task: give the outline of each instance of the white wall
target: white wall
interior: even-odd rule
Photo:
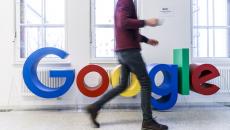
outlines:
[[[2,60],[0,67],[1,76],[0,77],[1,86],[0,97],[0,107],[12,107],[17,108],[24,107],[40,107],[50,105],[76,105],[83,104],[95,101],[97,99],[91,99],[84,96],[79,92],[74,83],[70,91],[69,91],[60,99],[46,100],[38,98],[34,98],[22,97],[20,94],[20,87],[22,83],[21,71],[22,65],[14,64],[14,52],[15,44],[12,42],[14,34],[14,17],[13,0],[3,0],[0,5],[0,17],[2,18],[0,21],[0,41],[1,45],[0,50],[0,57]],[[172,63],[172,49],[177,48],[190,47],[191,40],[190,33],[190,2],[185,0],[140,0],[141,14],[141,18],[158,17],[159,15],[159,7],[169,6],[174,8],[175,14],[171,17],[165,17],[165,22],[163,26],[155,28],[145,28],[141,30],[146,36],[155,38],[160,41],[160,45],[157,47],[150,47],[143,44],[143,55],[147,63]],[[75,68],[77,73],[79,69],[90,63],[90,48],[89,44],[90,40],[90,13],[90,4],[89,0],[67,0],[67,29],[68,51],[70,55],[71,67]],[[139,96],[135,99],[119,97],[112,101],[112,103],[139,103]],[[108,66],[114,66],[116,65],[110,64]]]
[[[13,53],[14,44],[12,43],[13,39],[13,2],[11,1],[5,0],[7,1],[1,1],[0,8],[0,18],[1,16],[0,25],[0,40],[1,44],[0,51],[0,56],[1,60],[0,69],[1,74],[0,77],[1,87],[0,96],[1,94],[0,102],[1,106],[3,106],[7,105],[8,101],[8,97],[10,88],[12,85],[15,70],[13,64]]]
[[[158,40],[159,40],[159,46],[155,47],[151,47],[145,44],[143,44],[143,54],[148,64],[155,63],[169,63],[169,64],[173,62],[173,49],[178,48],[190,48],[191,42],[191,31],[190,27],[191,25],[190,0],[143,0],[141,7],[141,14],[143,19],[154,17],[161,18],[159,19],[164,19],[164,22],[162,26],[160,26],[153,28],[149,27],[142,29],[142,34],[144,34],[150,38],[154,38]],[[160,12],[162,8],[168,8],[168,9],[173,12],[166,14],[160,13]]]

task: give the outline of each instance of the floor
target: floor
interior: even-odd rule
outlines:
[[[92,128],[86,113],[73,110],[53,110],[27,111],[20,111],[0,112],[0,130],[141,130],[141,114],[140,110],[116,109],[104,109],[100,114],[98,119],[101,123],[101,129]],[[159,112],[153,111],[154,115],[159,122],[169,125],[169,130],[230,130],[230,108],[223,106],[187,106],[185,107],[177,107],[169,111],[163,112]]]

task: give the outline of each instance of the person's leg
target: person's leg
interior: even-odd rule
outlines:
[[[151,100],[151,85],[149,77],[147,72],[145,63],[144,62],[140,53],[140,51],[136,50],[132,51],[129,51],[122,54],[124,55],[121,55],[121,62],[126,63],[130,69],[137,77],[140,83],[141,87],[141,106],[143,114],[143,120],[151,120],[152,118]]]
[[[143,115],[142,130],[168,130],[168,127],[165,125],[160,124],[152,118],[151,99],[151,82],[147,72],[146,66],[144,62],[140,52],[138,51],[129,51],[131,52],[124,53],[121,59],[124,60],[121,62],[125,62],[129,67],[132,73],[136,74],[136,75],[141,85],[141,104]]]
[[[109,91],[105,94],[97,101],[94,103],[93,104],[97,106],[99,109],[106,103],[121,93],[125,90],[126,90],[128,84],[128,80],[130,72],[129,68],[127,68],[129,67],[123,64],[121,64],[121,73],[120,84],[114,88]]]
[[[121,80],[119,85],[112,89],[101,97],[99,100],[92,104],[88,106],[87,107],[86,109],[89,114],[92,121],[92,122],[97,129],[98,127],[99,129],[100,125],[96,120],[98,113],[98,112],[103,106],[105,104],[116,96],[123,92],[127,87],[129,75],[130,71],[128,67],[129,66],[127,66],[123,64],[121,64]]]

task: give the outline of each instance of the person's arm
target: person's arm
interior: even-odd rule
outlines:
[[[139,42],[143,42],[147,44],[155,46],[159,44],[159,41],[155,39],[150,39],[146,37],[143,35],[139,34]]]
[[[139,35],[140,42],[142,42],[147,43],[149,39],[145,36],[140,34]]]
[[[144,20],[140,20],[132,18],[130,18],[130,13],[133,13],[130,11],[132,11],[130,7],[131,7],[131,3],[127,1],[128,2],[124,2],[119,8],[117,14],[117,18],[118,26],[122,27],[120,28],[129,29],[137,29],[145,26],[145,22]]]

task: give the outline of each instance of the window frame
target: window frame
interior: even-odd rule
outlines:
[[[37,24],[21,24],[20,20],[21,14],[21,5],[20,7],[21,1],[19,0],[14,0],[14,36],[15,34],[13,42],[15,44],[14,51],[14,64],[24,64],[25,60],[29,57],[21,58],[20,55],[20,51],[21,47],[20,40],[20,27],[23,26],[28,27],[26,26],[37,27],[53,27],[59,27],[63,26],[64,32],[64,38],[65,36],[64,45],[65,49],[63,50],[68,52],[68,33],[67,28],[68,30],[67,23],[68,23],[67,18],[67,1],[65,1],[63,7],[64,5],[64,24],[43,24],[45,23]],[[40,64],[70,64],[70,60],[68,56],[66,59],[62,59],[58,57],[46,57],[41,60]],[[43,34],[44,36],[44,33]]]
[[[191,54],[192,62],[195,63],[208,63],[218,65],[229,65],[230,63],[230,57],[194,57],[194,47],[195,49],[194,40],[195,40],[193,32],[194,32],[194,29],[211,29],[209,28],[214,29],[229,29],[230,32],[230,25],[226,26],[208,26],[210,25],[204,26],[194,26],[193,19],[193,10],[194,6],[193,1],[195,0],[192,0],[190,6],[191,4],[191,40],[192,38],[191,45]],[[230,0],[228,0],[228,5],[230,5]],[[227,9],[230,10],[230,8]],[[227,16],[230,17],[230,15]],[[229,19],[230,21],[230,18],[228,18]],[[229,42],[230,44],[230,41]]]
[[[97,27],[95,18],[96,16],[95,17],[96,12],[95,9],[96,3],[95,1],[97,0],[90,0],[90,62],[93,63],[114,63],[118,62],[116,60],[116,55],[115,57],[111,57],[105,58],[107,57],[102,58],[96,57],[96,35],[93,34],[96,34],[96,29]],[[106,28],[112,28],[115,26],[111,24],[111,25],[106,26]],[[115,3],[116,0],[114,0]]]

